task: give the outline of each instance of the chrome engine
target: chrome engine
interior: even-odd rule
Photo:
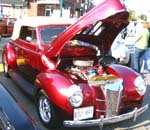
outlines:
[[[71,73],[71,78],[73,73],[74,76],[77,76],[84,80],[88,80],[86,81],[90,80],[93,76],[99,75],[98,73],[98,69],[100,73],[100,69],[102,72],[102,67],[101,65],[93,67],[94,63],[94,61],[92,60],[73,60],[73,66],[67,68],[67,71]]]

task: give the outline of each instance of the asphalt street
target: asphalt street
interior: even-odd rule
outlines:
[[[148,109],[143,115],[139,116],[135,122],[133,120],[129,120],[118,123],[106,125],[104,125],[103,130],[150,130],[150,78],[150,74],[144,74],[145,81],[147,82],[147,89],[144,101],[143,105],[144,104],[149,104],[149,108]],[[6,78],[4,75],[2,69],[0,72],[0,80],[9,90],[14,96],[17,100],[19,100],[30,115],[36,122],[40,129],[41,130],[49,130],[42,125],[38,116],[36,107],[33,101],[26,96],[19,88],[11,79],[12,78]],[[67,128],[61,127],[54,130],[99,130],[99,127],[81,128]],[[1,43],[0,44],[0,53],[1,55],[2,46],[6,43],[8,42],[9,38],[5,38],[7,39],[2,39]],[[1,62],[1,57],[0,60]]]

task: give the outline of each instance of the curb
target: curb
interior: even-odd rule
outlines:
[[[0,65],[0,72],[3,72],[3,66],[1,62]],[[0,45],[0,53],[3,51],[3,45]],[[0,54],[0,55],[1,55],[2,54]],[[1,57],[0,56],[0,58],[1,58]]]
[[[0,64],[0,72],[3,72],[3,66],[4,65]]]

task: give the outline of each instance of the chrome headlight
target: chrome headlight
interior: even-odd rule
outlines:
[[[141,76],[138,76],[135,80],[135,84],[137,92],[141,95],[144,95],[146,91],[146,84],[144,80]]]
[[[69,91],[69,96],[68,96],[70,104],[74,107],[78,107],[82,104],[83,100],[83,94],[79,86],[75,85],[71,85],[73,86],[70,86]]]

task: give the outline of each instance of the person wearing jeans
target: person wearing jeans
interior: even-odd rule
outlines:
[[[133,60],[134,64],[134,70],[135,70],[140,73],[141,67],[141,60],[143,60],[144,52],[145,54],[146,49],[142,49],[135,47],[134,54],[134,62]]]
[[[134,63],[134,70],[140,73],[141,67],[141,58],[145,57],[144,56],[144,54],[148,46],[148,42],[149,36],[149,34],[150,36],[149,31],[147,27],[147,23],[143,22],[139,22],[141,23],[138,23],[137,28],[138,26],[137,31],[135,38],[136,43],[135,46],[134,57],[134,61],[133,59]]]

